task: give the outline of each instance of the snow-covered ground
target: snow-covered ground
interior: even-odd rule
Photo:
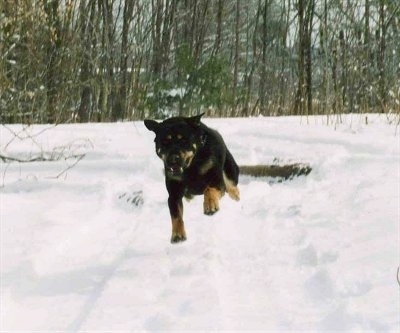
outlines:
[[[24,129],[17,125],[1,127],[1,153],[20,158],[33,158],[39,154],[47,158],[64,157],[54,162],[2,163],[0,176],[1,232],[1,332],[18,331],[125,332],[169,330],[193,330],[358,331],[399,332],[400,299],[396,273],[399,262],[400,141],[395,125],[389,125],[384,116],[368,115],[368,126],[363,117],[349,115],[340,126],[326,125],[326,118],[299,118],[203,119],[206,124],[219,130],[239,164],[270,163],[274,160],[309,162],[314,169],[309,176],[282,183],[270,183],[268,179],[244,177],[240,180],[241,202],[233,202],[227,195],[222,199],[220,212],[211,217],[203,215],[201,196],[186,204],[184,216],[188,240],[177,245],[170,245],[170,221],[161,162],[154,153],[153,134],[145,129],[141,122],[134,123],[34,126]],[[74,167],[75,159],[66,157],[87,153]],[[32,137],[24,140],[13,138],[12,132]]]

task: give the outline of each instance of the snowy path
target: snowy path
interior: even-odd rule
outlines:
[[[335,130],[317,122],[304,126],[298,118],[227,120],[204,120],[208,124],[220,130],[239,163],[270,163],[276,157],[286,161],[309,161],[314,169],[311,175],[283,183],[271,184],[264,179],[241,178],[241,199],[239,203],[223,198],[220,212],[212,217],[202,215],[202,198],[198,197],[184,204],[188,241],[177,245],[169,244],[170,226],[160,161],[155,157],[151,133],[138,123],[59,126],[42,134],[40,144],[45,151],[67,142],[89,140],[93,146],[84,159],[61,179],[48,178],[60,172],[67,162],[0,165],[5,186],[1,188],[1,331],[64,331],[72,332],[103,331],[112,332],[202,330],[351,331],[397,332],[400,321],[399,287],[396,281],[396,270],[399,264],[400,141],[393,128],[377,116],[371,116],[369,127],[354,121]],[[23,155],[37,147],[24,142],[15,142],[6,149]],[[141,199],[127,203],[129,196],[139,194]],[[8,142],[8,132],[2,130],[2,142]]]

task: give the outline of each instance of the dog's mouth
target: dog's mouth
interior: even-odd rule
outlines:
[[[174,164],[170,165],[165,165],[165,171],[167,176],[171,178],[179,178],[183,175],[184,171],[184,167],[179,164]]]
[[[189,151],[190,152],[182,152],[179,154],[175,154],[167,156],[164,160],[165,173],[169,178],[173,178],[177,179],[182,177],[186,169],[190,167],[192,160],[194,156],[194,153]]]

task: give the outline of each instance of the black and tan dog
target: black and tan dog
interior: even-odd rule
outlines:
[[[153,120],[144,120],[145,126],[156,134],[155,141],[156,153],[164,162],[166,185],[169,195],[168,202],[172,223],[172,231],[171,242],[175,243],[187,240],[183,218],[183,197],[190,198],[195,195],[204,195],[204,214],[211,215],[219,211],[219,199],[227,192],[233,200],[239,201],[240,197],[238,188],[239,172],[256,176],[270,176],[287,178],[294,175],[307,174],[311,169],[304,171],[300,165],[289,165],[288,171],[280,166],[246,166],[239,168],[232,155],[227,148],[221,135],[201,122],[202,114],[194,117],[178,117],[170,118],[160,123]]]
[[[188,118],[178,117],[168,119],[160,123],[153,120],[145,120],[145,126],[156,134],[155,142],[157,155],[163,160],[166,180],[166,185],[169,195],[168,202],[172,223],[172,231],[171,242],[174,243],[186,240],[186,234],[183,219],[183,197],[190,198],[195,195],[204,195],[204,213],[209,216],[219,211],[219,199],[227,192],[232,199],[239,200],[239,191],[237,187],[239,174],[239,168],[218,132],[204,125],[200,120],[202,115]]]

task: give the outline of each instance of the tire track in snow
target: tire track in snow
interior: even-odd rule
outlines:
[[[93,286],[92,290],[83,305],[75,319],[70,324],[67,328],[67,331],[78,332],[80,331],[95,308],[96,303],[100,300],[102,296],[107,284],[112,278],[117,270],[130,256],[131,245],[138,235],[138,231],[144,221],[140,217],[130,232],[131,236],[127,238],[130,240],[122,251],[109,265],[104,267],[105,272],[100,280]],[[116,194],[108,188],[105,195],[106,195],[105,202],[103,206],[107,206],[112,200],[111,196]]]
[[[221,328],[220,317],[221,312],[220,303],[215,274],[214,263],[218,259],[216,255],[215,234],[215,217],[204,216],[200,213],[201,209],[199,205],[201,199],[195,199],[187,207],[185,217],[188,240],[181,244],[168,245],[165,250],[166,260],[164,270],[167,274],[162,288],[158,290],[157,301],[158,306],[154,309],[154,314],[145,321],[144,328],[151,331],[164,330],[215,330]]]
[[[83,326],[88,318],[95,307],[95,305],[102,296],[104,290],[107,284],[112,278],[114,274],[118,268],[129,256],[129,246],[127,246],[123,252],[108,266],[105,273],[100,281],[96,283],[86,301],[82,307],[79,311],[77,316],[73,322],[67,327],[67,331],[78,332]],[[139,227],[137,226],[135,230]]]

